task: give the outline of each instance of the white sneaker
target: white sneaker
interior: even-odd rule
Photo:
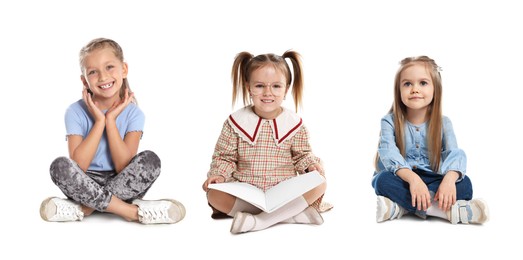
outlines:
[[[230,232],[233,234],[238,234],[246,232],[252,231],[256,225],[256,219],[252,214],[245,212],[237,212],[235,215],[231,225]]]
[[[377,200],[376,222],[380,223],[381,222],[388,220],[398,219],[402,217],[406,212],[403,208],[399,206],[399,205],[388,198],[383,196],[379,196],[378,195]]]
[[[175,200],[168,199],[156,200],[146,200],[136,199],[131,203],[138,206],[138,211],[139,219],[140,223],[147,224],[168,224],[177,223],[185,217],[185,208],[182,203]]]
[[[489,220],[489,210],[486,202],[481,199],[474,199],[469,201],[461,200],[456,201],[456,202],[448,213],[448,217],[452,224],[462,223],[465,224],[483,224]]]
[[[84,215],[81,209],[81,205],[73,201],[67,199],[63,199],[55,197],[51,197],[44,200],[41,204],[40,210],[40,214],[43,220],[53,222],[79,221],[83,219]]]

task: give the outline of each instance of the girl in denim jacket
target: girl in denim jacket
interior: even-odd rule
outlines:
[[[482,199],[473,199],[473,191],[470,179],[466,174],[466,156],[463,150],[459,149],[450,119],[442,115],[441,101],[442,97],[442,87],[440,69],[435,61],[425,56],[404,58],[395,77],[393,105],[388,114],[381,119],[381,131],[372,185],[378,197],[376,217],[377,223],[398,218],[408,213],[413,213],[420,217],[435,216],[449,220],[452,224],[485,223],[489,217],[487,204]]]

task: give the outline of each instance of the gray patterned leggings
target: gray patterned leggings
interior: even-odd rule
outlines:
[[[161,164],[159,157],[153,151],[143,151],[135,156],[125,168],[118,174],[114,171],[91,171],[83,172],[76,162],[69,158],[65,157],[60,157],[54,160],[50,167],[51,180],[56,184],[67,197],[79,203],[88,207],[93,208],[101,212],[105,211],[113,195],[124,201],[129,202],[137,198],[142,198],[160,174]]]

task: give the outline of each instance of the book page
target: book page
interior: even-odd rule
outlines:
[[[300,196],[314,188],[324,182],[325,180],[317,171],[313,171],[308,173],[299,175],[295,177],[286,180],[266,191],[267,212],[271,212],[275,210]]]
[[[226,183],[221,183],[209,184],[208,188],[222,191],[242,199],[259,208],[265,211],[266,207],[266,202],[265,193],[260,189],[250,184],[241,182],[230,182]]]
[[[225,183],[209,184],[209,189],[214,189],[222,191],[244,200],[266,212],[270,213],[307,192],[325,181],[323,177],[316,171],[296,176],[281,182],[265,192],[260,189],[248,183],[236,182]]]

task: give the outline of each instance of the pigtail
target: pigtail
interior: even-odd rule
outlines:
[[[247,77],[249,76],[246,70],[248,68],[247,64],[253,59],[253,55],[248,52],[240,52],[236,57],[233,64],[232,69],[231,76],[233,84],[232,104],[233,108],[236,103],[239,93],[242,93],[242,97],[244,105],[248,104],[249,102],[247,86],[248,79]]]
[[[288,51],[285,52],[282,56],[283,60],[287,58],[291,61],[293,69],[294,80],[292,80],[292,75],[288,75],[287,79],[288,79],[287,85],[290,86],[291,82],[292,82],[292,93],[295,104],[296,113],[298,111],[298,107],[302,107],[303,85],[304,80],[303,79],[302,64],[300,54],[294,51]]]

